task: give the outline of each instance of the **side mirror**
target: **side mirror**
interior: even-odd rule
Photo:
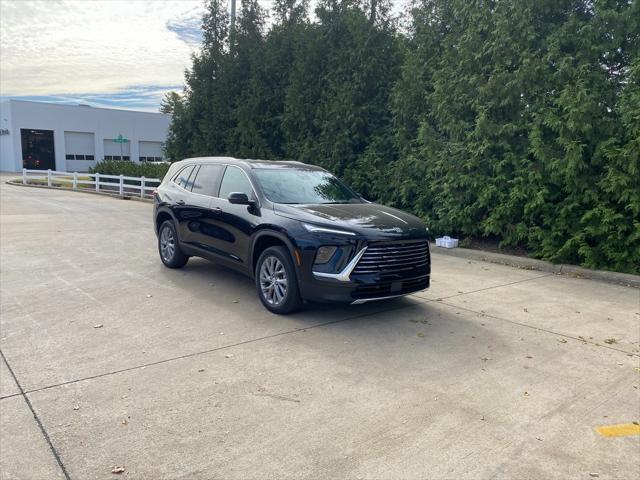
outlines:
[[[228,197],[228,199],[229,203],[233,204],[248,205],[252,204],[252,203],[244,192],[231,192]]]

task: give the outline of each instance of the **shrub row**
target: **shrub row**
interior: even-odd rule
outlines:
[[[169,164],[135,163],[131,161],[103,160],[90,169],[90,173],[97,173],[107,175],[122,175],[136,177],[142,177],[162,179],[169,168]]]

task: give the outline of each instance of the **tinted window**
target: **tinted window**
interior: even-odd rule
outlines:
[[[356,203],[363,203],[359,197],[337,178],[325,171],[288,168],[281,169],[254,169],[255,175],[267,198],[274,203],[301,204]]]
[[[216,191],[223,165],[205,165],[207,164],[201,166],[193,182],[192,192],[215,197],[217,193]]]
[[[184,188],[188,190],[191,190],[193,186],[194,181],[198,171],[199,168],[196,164],[193,169],[190,175],[186,185]]]
[[[187,183],[190,175],[192,172],[194,167],[193,166],[189,166],[180,171],[180,172],[174,180],[175,183],[184,188],[186,188]]]
[[[229,194],[233,192],[241,192],[246,194],[251,199],[253,196],[253,189],[246,175],[243,171],[236,167],[230,166],[226,168],[220,189],[219,197],[222,198],[227,199]]]

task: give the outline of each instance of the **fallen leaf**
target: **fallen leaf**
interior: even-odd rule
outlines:
[[[92,327],[97,329],[103,327],[103,324],[97,324]]]
[[[78,405],[74,405],[73,408],[73,410],[77,410],[76,411],[80,409],[80,406]]]
[[[524,312],[528,312],[528,309],[526,307],[522,310],[524,310]]]
[[[111,473],[116,474],[120,474],[124,472],[125,472],[125,466],[114,466],[111,471]]]
[[[200,373],[205,371],[205,369],[203,368],[199,369],[198,372],[200,372]]]
[[[233,356],[233,354],[227,354],[226,353],[225,358],[232,358]]]
[[[526,356],[527,359],[531,359],[534,357],[527,355],[529,356]]]
[[[607,344],[613,344],[617,343],[616,339],[614,338],[608,338],[603,341]]]
[[[124,419],[125,420],[122,420],[121,424],[126,426],[128,424],[128,420]]]
[[[154,296],[150,294],[148,294],[147,293],[146,298],[151,298]]]
[[[423,333],[419,332],[416,334],[416,335],[421,338],[423,338],[425,335]]]
[[[231,302],[234,303],[238,303],[240,302],[236,299],[235,299]]]
[[[558,341],[561,343],[567,343],[567,340],[563,338]]]
[[[529,397],[530,395],[527,390],[526,392],[525,390],[524,395],[525,397]]]
[[[588,474],[592,477],[599,477],[599,474],[594,472],[592,472]]]
[[[482,357],[481,360],[486,361],[488,361],[492,359],[491,357]]]

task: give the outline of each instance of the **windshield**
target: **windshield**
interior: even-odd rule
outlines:
[[[254,172],[266,196],[271,202],[289,204],[318,204],[341,203],[362,203],[361,199],[351,190],[337,178],[325,171],[288,168],[280,169],[255,169]]]

